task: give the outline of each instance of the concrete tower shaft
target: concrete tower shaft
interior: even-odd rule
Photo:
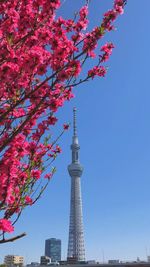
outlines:
[[[79,152],[80,148],[77,135],[76,118],[76,108],[74,108],[73,113],[74,113],[73,122],[73,138],[71,147],[72,153],[72,163],[68,166],[68,170],[69,174],[71,177],[71,190],[70,211],[70,220],[69,231],[68,252],[68,259],[74,259],[74,261],[85,261],[84,237],[83,230],[83,225],[82,206],[81,187],[80,180],[81,174],[82,176],[83,168],[79,161]]]

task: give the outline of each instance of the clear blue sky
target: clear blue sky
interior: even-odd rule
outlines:
[[[135,260],[138,256],[142,259],[146,259],[146,247],[150,255],[150,103],[150,73],[149,69],[150,59],[150,35],[149,31],[150,19],[149,15],[150,7],[150,0],[128,0],[125,13],[116,23],[117,31],[107,35],[107,40],[113,41],[116,47],[109,62],[109,71],[105,79],[96,79],[92,82],[79,87],[75,89],[76,98],[59,111],[58,115],[60,119],[59,125],[72,120],[72,106],[78,106],[78,132],[81,149],[80,158],[84,168],[82,179],[82,187],[86,253],[87,259],[103,260],[103,253],[105,259]],[[27,232],[28,236],[14,243],[0,246],[0,263],[6,254],[17,254],[25,256],[26,262],[39,261],[40,255],[44,255],[44,242],[46,238],[54,237],[62,239],[62,258],[66,257],[68,236],[70,189],[70,178],[67,171],[67,166],[70,162],[71,158],[70,145],[73,131],[69,131],[62,139],[62,145],[63,153],[57,161],[57,173],[51,182],[47,191],[36,206],[26,209],[16,227],[16,233]],[[91,4],[91,11],[90,18],[93,25],[97,23],[102,13],[111,6],[113,0],[93,0]],[[83,1],[66,0],[61,10],[62,15],[73,12]]]

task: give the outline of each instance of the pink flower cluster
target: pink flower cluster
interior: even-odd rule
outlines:
[[[103,62],[107,61],[112,53],[112,48],[113,50],[114,46],[112,43],[109,43],[105,44],[105,45],[101,47],[101,51],[104,52],[102,56],[101,57],[101,62]]]
[[[93,69],[89,70],[88,75],[90,77],[92,77],[92,80],[95,76],[104,77],[106,73],[106,68],[102,66],[98,67],[99,66],[95,66]]]
[[[0,219],[0,231],[6,232],[10,233],[14,231],[14,228],[9,220],[5,219]]]

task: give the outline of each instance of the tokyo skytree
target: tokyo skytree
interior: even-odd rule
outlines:
[[[72,163],[68,166],[68,170],[69,174],[71,177],[71,189],[70,210],[70,217],[69,234],[68,249],[67,260],[72,259],[77,262],[80,261],[85,261],[85,255],[84,240],[83,225],[82,204],[81,189],[80,178],[82,174],[83,170],[83,168],[80,163],[79,160],[79,150],[80,148],[77,135],[76,118],[76,108],[74,108],[73,111],[73,137],[71,146],[72,154]]]

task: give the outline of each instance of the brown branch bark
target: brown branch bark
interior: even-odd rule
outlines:
[[[12,238],[4,239],[0,240],[0,244],[10,242],[12,242],[21,238],[27,235],[26,234],[25,232],[21,234],[13,237]]]

